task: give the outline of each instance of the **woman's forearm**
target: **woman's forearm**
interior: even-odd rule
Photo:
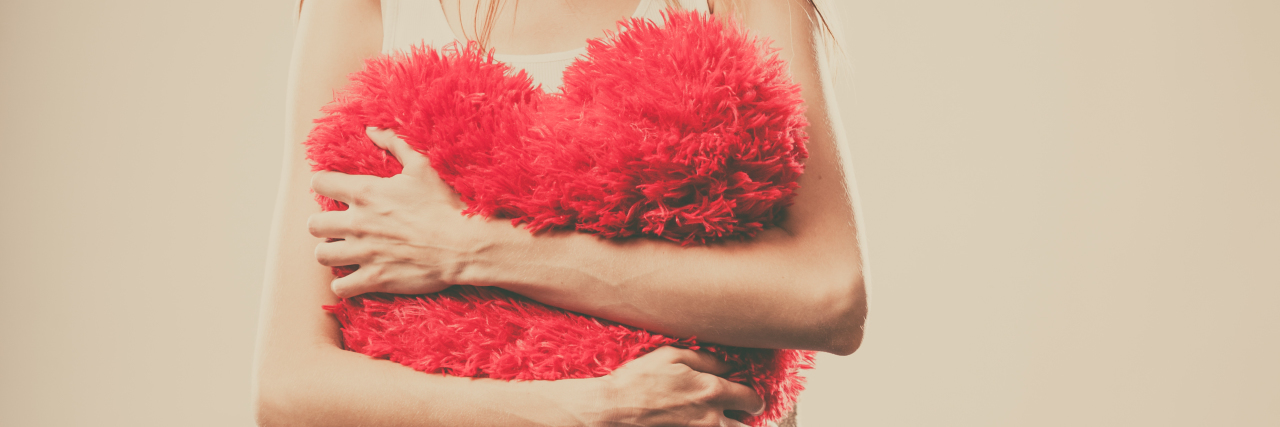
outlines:
[[[576,232],[546,233],[531,237],[528,233],[503,233],[503,239],[479,254],[463,273],[462,282],[499,286],[547,304],[677,336],[695,336],[713,342],[739,346],[820,350],[840,354],[852,353],[860,343],[867,304],[856,242],[853,235],[803,236],[779,229],[770,229],[750,241],[733,242],[707,247],[682,247],[671,242],[642,239],[612,241]]]
[[[388,426],[567,426],[582,425],[573,395],[583,399],[594,394],[588,389],[596,380],[508,382],[488,379],[475,379],[424,374],[393,362],[373,359],[333,347],[316,347],[309,351],[293,352],[290,357],[268,362],[261,367],[257,414],[259,426],[342,426],[365,425]]]

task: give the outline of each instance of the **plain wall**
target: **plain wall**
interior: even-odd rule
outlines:
[[[834,77],[863,203],[871,266],[871,313],[864,347],[851,357],[823,357],[800,404],[804,426],[1280,426],[1280,273],[1280,1],[844,1],[828,12],[842,19],[847,67]],[[280,167],[285,76],[293,29],[290,0],[198,2],[134,0],[113,2],[1,2],[0,7],[0,280],[0,424],[16,426],[250,426],[249,382],[266,240]]]

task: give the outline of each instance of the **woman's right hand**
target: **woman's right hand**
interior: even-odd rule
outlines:
[[[601,379],[599,398],[594,400],[597,405],[586,418],[590,426],[678,426],[745,427],[742,423],[726,416],[726,410],[757,414],[764,410],[764,401],[749,387],[717,377],[731,368],[708,353],[670,347],[663,347],[627,363]]]

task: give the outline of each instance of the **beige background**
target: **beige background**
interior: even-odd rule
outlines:
[[[851,141],[870,240],[873,291],[868,334],[862,350],[849,358],[824,357],[801,406],[806,426],[1280,426],[1280,261],[1280,1],[1030,1],[860,0],[837,4],[846,29],[845,50],[854,69],[837,76],[844,124]],[[249,376],[267,232],[281,156],[284,81],[292,30],[289,1],[201,1],[128,0],[107,2],[0,1],[0,278],[0,424],[7,426],[249,426]]]

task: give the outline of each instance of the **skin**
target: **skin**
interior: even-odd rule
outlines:
[[[462,217],[456,196],[442,185],[423,159],[389,134],[373,134],[406,164],[405,173],[386,179],[310,173],[302,144],[320,109],[365,59],[380,52],[381,18],[377,0],[307,0],[302,9],[290,78],[286,160],[271,240],[255,369],[255,402],[260,425],[354,425],[531,426],[556,425],[737,426],[724,411],[762,411],[758,397],[746,387],[716,377],[727,368],[698,352],[666,348],[639,358],[603,378],[546,382],[508,382],[422,374],[400,365],[342,350],[336,320],[318,308],[363,291],[430,292],[456,282],[500,286],[557,306],[678,336],[695,336],[731,345],[813,349],[848,355],[860,344],[866,307],[851,204],[820,86],[804,9],[786,0],[765,0],[738,11],[750,28],[780,42],[783,57],[790,60],[809,107],[811,156],[787,224],[750,241],[702,248],[681,248],[670,243],[639,239],[615,243],[576,233],[532,235],[505,222]],[[321,214],[306,188],[313,185],[317,192],[353,203],[349,212]],[[358,274],[336,282],[325,265],[361,264]],[[493,47],[503,52],[502,39],[514,40],[496,24]],[[568,11],[545,14],[544,19],[572,17]],[[605,2],[625,11],[632,1]],[[321,237],[343,237],[343,243],[325,243]],[[600,28],[612,28],[612,18],[598,22]],[[564,41],[544,40],[548,47]]]
[[[429,293],[457,283],[502,287],[551,305],[677,336],[695,336],[709,341],[738,346],[809,349],[849,355],[860,343],[866,303],[851,199],[818,74],[809,21],[796,2],[785,0],[756,1],[740,11],[745,25],[772,40],[789,63],[808,106],[810,157],[785,223],[750,240],[707,246],[684,247],[653,239],[607,240],[576,232],[543,233],[536,237],[505,222],[463,217],[457,197],[428,170],[415,177],[371,178],[324,172],[315,175],[312,187],[318,193],[353,204],[351,210],[314,215],[308,223],[313,236],[344,240],[318,245],[317,260],[328,266],[361,265],[359,272],[331,283],[335,294],[345,297],[368,292]],[[405,161],[420,161],[421,155],[408,150],[394,153]],[[374,138],[389,148],[395,136],[374,133]],[[494,41],[506,40],[510,34],[496,31]],[[508,28],[500,20],[494,31]]]

